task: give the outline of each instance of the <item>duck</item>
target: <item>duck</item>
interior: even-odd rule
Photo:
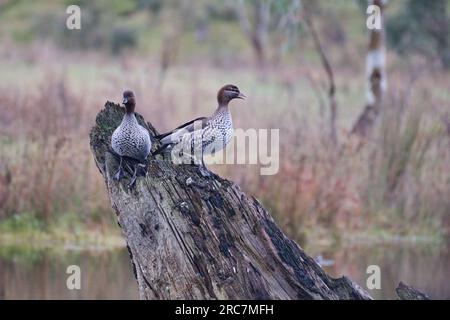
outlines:
[[[197,163],[201,163],[200,171],[203,176],[210,176],[210,172],[206,167],[203,160],[204,155],[210,154],[224,149],[231,139],[234,131],[232,117],[229,107],[229,103],[234,99],[244,99],[245,95],[241,93],[238,87],[232,84],[228,84],[221,87],[217,94],[217,107],[214,113],[208,117],[200,117],[183,124],[168,132],[155,136],[159,141],[161,145],[153,154],[156,155],[170,150],[174,151],[180,149],[184,151],[189,150],[191,158]]]
[[[148,130],[139,124],[136,118],[135,114],[136,98],[132,90],[126,90],[123,94],[123,101],[126,111],[121,123],[114,131],[111,138],[111,146],[113,150],[120,158],[119,168],[112,178],[118,181],[123,177],[123,159],[129,158],[138,163],[146,163],[152,146],[151,139]],[[137,167],[135,164],[133,175],[130,181],[129,187],[133,186],[137,177]]]

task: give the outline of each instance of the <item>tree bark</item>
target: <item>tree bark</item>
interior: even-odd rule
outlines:
[[[401,281],[396,289],[396,292],[400,300],[430,300],[430,298],[425,294],[410,286],[405,284]]]
[[[96,123],[90,134],[90,145],[97,166],[105,180],[110,199],[126,241],[138,286],[141,299],[372,299],[369,295],[347,277],[334,279],[328,276],[312,258],[307,255],[295,242],[286,237],[257,199],[244,194],[236,184],[215,175],[206,178],[201,175],[197,167],[192,165],[175,165],[168,159],[149,157],[148,175],[139,177],[133,190],[127,189],[128,177],[117,183],[112,177],[118,166],[118,161],[109,151],[112,132],[120,123],[125,111],[118,105],[107,102],[104,109],[97,115]],[[141,115],[137,115],[138,122],[147,128],[153,137],[156,132],[152,125],[145,122]]]

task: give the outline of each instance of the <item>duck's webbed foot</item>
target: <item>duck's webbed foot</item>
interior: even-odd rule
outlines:
[[[200,174],[204,177],[211,177],[212,175],[212,174],[207,168],[203,166],[199,166],[199,170]]]
[[[132,176],[130,181],[128,185],[129,190],[130,189],[134,189],[133,188],[135,185],[137,178],[137,172],[139,164],[136,164],[134,167],[134,169],[133,176]]]
[[[115,174],[114,173],[113,179],[117,181],[120,181],[124,174],[122,164],[123,159],[124,158],[120,157],[120,161],[118,169]]]
[[[146,159],[145,163],[139,163],[135,166],[137,166],[137,171],[136,175],[139,176],[144,176],[144,178],[147,174],[148,169],[149,165],[148,161]]]
[[[123,169],[120,167],[115,174],[114,173],[113,179],[117,181],[120,181],[123,176]]]
[[[199,171],[202,176],[206,178],[212,177],[213,175],[213,174],[206,166],[202,158],[201,164],[199,166]]]

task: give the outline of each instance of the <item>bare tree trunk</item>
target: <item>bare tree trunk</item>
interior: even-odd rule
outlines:
[[[447,114],[442,117],[442,122],[443,120],[446,130],[446,131],[450,139],[450,115],[448,114]]]
[[[334,74],[328,59],[323,48],[316,30],[311,16],[308,10],[306,8],[304,11],[304,19],[309,29],[316,49],[319,54],[323,67],[324,68],[328,78],[329,86],[328,95],[330,111],[330,116],[329,123],[330,129],[329,133],[330,135],[330,139],[335,146],[338,142],[337,131],[336,127],[337,109],[337,104],[335,95],[336,89],[334,78]]]
[[[164,84],[164,81],[168,71],[176,61],[179,52],[182,33],[185,25],[186,25],[185,18],[179,11],[172,8],[172,10],[168,10],[168,12],[164,12],[163,17],[163,23],[168,26],[165,31],[160,53],[160,58],[158,82],[154,92],[160,92]]]
[[[163,86],[166,75],[169,69],[175,62],[177,56],[179,51],[181,34],[180,35],[180,30],[178,30],[175,26],[174,30],[170,31],[165,35],[161,50],[159,75],[158,79],[157,92],[160,91]]]
[[[120,123],[125,111],[118,105],[107,102],[104,109],[97,115],[96,123],[90,134],[90,145],[97,166],[105,180],[110,199],[125,237],[138,286],[141,299],[372,299],[367,293],[346,277],[334,279],[328,276],[314,260],[310,257],[293,241],[286,237],[256,198],[245,195],[236,184],[215,175],[207,178],[202,176],[196,166],[174,164],[169,160],[150,158],[147,177],[139,177],[134,190],[126,188],[128,177],[119,183],[112,179],[119,162],[109,153],[111,134]],[[148,128],[153,138],[157,131],[138,114],[138,122]]]
[[[254,10],[253,15],[253,23],[247,11],[246,5],[243,0],[240,0],[237,12],[242,31],[243,31],[251,45],[254,52],[258,67],[264,69],[266,64],[266,47],[270,17],[270,12],[271,0],[263,0],[253,1],[252,5]]]
[[[366,62],[367,84],[367,100],[365,108],[352,128],[351,133],[362,137],[366,137],[373,126],[377,117],[381,110],[382,104],[382,99],[387,87],[385,67],[385,37],[384,14],[385,4],[386,0],[373,0],[372,3],[380,8],[381,29],[372,29],[370,32],[370,37]]]

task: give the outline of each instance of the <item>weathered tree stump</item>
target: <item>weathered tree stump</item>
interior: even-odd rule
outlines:
[[[401,281],[395,291],[400,299],[401,300],[430,300],[430,298],[425,294],[410,286],[405,284]]]
[[[128,178],[118,183],[111,178],[119,163],[108,151],[112,133],[121,121],[125,110],[118,105],[108,102],[98,115],[90,136],[90,142],[95,161],[105,180],[110,199],[125,237],[134,269],[141,299],[372,299],[367,293],[346,277],[335,279],[328,276],[313,259],[308,256],[295,242],[286,237],[256,198],[247,196],[233,183],[217,176],[204,178],[196,166],[190,165],[176,165],[160,156],[156,158],[150,156],[147,176],[138,178],[135,188],[131,190],[127,189]],[[155,129],[137,114],[138,122],[149,129],[151,136],[155,136]]]

